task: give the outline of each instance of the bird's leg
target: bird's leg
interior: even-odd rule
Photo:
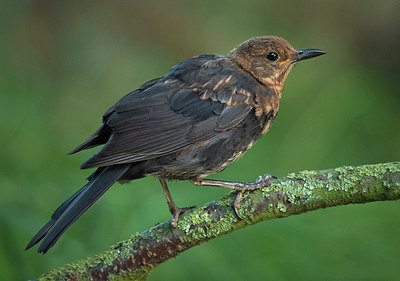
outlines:
[[[236,214],[240,219],[244,218],[239,214],[238,210],[240,207],[240,202],[242,195],[245,191],[250,191],[262,188],[270,184],[271,180],[276,179],[275,177],[268,174],[266,174],[254,181],[245,183],[224,181],[208,179],[199,179],[191,180],[192,183],[199,186],[210,186],[227,188],[236,190],[237,194],[233,204],[233,207]]]
[[[180,215],[181,214],[195,207],[191,207],[179,208],[174,202],[170,193],[167,185],[165,180],[160,179],[160,182],[162,186],[164,193],[166,197],[168,206],[170,211],[173,216],[171,220],[171,225],[174,227],[176,227],[178,222],[178,219]]]

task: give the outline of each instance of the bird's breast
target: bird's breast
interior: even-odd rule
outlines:
[[[274,88],[266,88],[257,92],[255,95],[255,114],[258,119],[261,120],[262,134],[268,132],[277,114],[279,109],[279,105],[281,97],[281,91]]]

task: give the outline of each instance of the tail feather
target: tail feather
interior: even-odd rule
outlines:
[[[44,225],[29,243],[26,249],[30,248],[41,240],[43,240],[38,250],[41,253],[46,253],[56,242],[65,231],[92,205],[117,181],[126,173],[130,166],[129,164],[125,165],[117,165],[104,168],[99,168],[102,170],[98,173],[95,173],[88,183],[63,203],[53,214],[50,221]]]
[[[58,219],[65,211],[81,192],[82,192],[87,188],[88,184],[84,186],[64,202],[58,207],[52,215],[51,218],[38,232],[31,240],[26,247],[25,250],[29,249],[39,242],[46,234],[49,230],[55,223]]]

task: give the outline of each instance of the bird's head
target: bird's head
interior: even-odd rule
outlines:
[[[275,88],[280,91],[283,87],[283,84],[288,74],[296,62],[321,55],[326,53],[324,51],[316,49],[294,49],[287,41],[282,38],[274,36],[261,36],[251,38],[239,45],[228,54],[228,57],[241,66],[245,70],[253,75],[254,77],[267,86]]]

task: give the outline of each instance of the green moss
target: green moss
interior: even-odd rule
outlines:
[[[355,203],[361,203],[376,200],[398,199],[400,195],[400,168],[400,162],[354,167],[344,167],[323,171],[304,171],[297,173],[292,173],[280,180],[272,181],[270,185],[253,192],[245,192],[242,198],[239,213],[246,218],[239,221],[234,212],[232,206],[235,196],[235,192],[227,195],[217,201],[211,202],[199,208],[191,210],[183,215],[179,220],[176,235],[183,243],[176,246],[178,253],[203,242],[230,232],[238,228],[264,220],[296,214],[323,207]],[[126,241],[120,243],[103,253],[65,266],[42,276],[40,280],[55,280],[69,275],[77,277],[81,280],[89,279],[87,269],[99,266],[103,268],[114,266],[114,271],[118,271],[118,267],[112,265],[116,260],[132,258],[135,252],[134,247],[144,250],[143,241],[158,241],[170,235],[170,222],[164,222],[142,233],[131,237]],[[117,275],[112,275],[109,280],[144,279],[152,270],[154,265],[149,264],[134,272],[128,271],[119,271]],[[167,248],[168,255],[172,256],[177,254],[172,250]],[[148,251],[148,256],[152,257],[156,254]]]
[[[394,162],[390,163],[382,164],[385,165],[389,172],[393,173],[398,172],[400,172],[400,162]]]
[[[88,272],[88,268],[94,268],[98,266],[105,269],[114,265],[113,272],[118,272],[118,273],[109,275],[108,280],[137,280],[144,279],[144,277],[149,275],[153,268],[151,265],[142,267],[139,272],[118,270],[118,266],[113,264],[116,260],[131,259],[134,253],[132,247],[139,237],[137,233],[136,235],[132,236],[127,240],[116,244],[117,245],[112,246],[110,250],[104,252],[83,260],[79,260],[75,262],[54,270],[41,276],[38,280],[57,280],[64,276],[74,276],[78,277],[78,280],[90,280],[91,277]]]
[[[263,195],[266,199],[274,192],[280,190],[288,196],[288,201],[294,204],[304,205],[308,203],[312,205],[319,201],[323,200],[330,204],[335,200],[349,200],[354,195],[360,192],[358,186],[363,182],[364,190],[362,192],[371,194],[368,196],[376,196],[379,194],[375,194],[383,191],[378,187],[382,185],[389,187],[394,184],[399,184],[391,181],[384,181],[380,184],[388,172],[395,172],[400,171],[400,162],[372,165],[365,165],[357,167],[353,167],[347,166],[325,171],[303,171],[296,173],[291,173],[286,177],[280,180],[271,182],[271,185],[262,189]]]
[[[287,210],[286,206],[281,202],[278,202],[277,205],[277,209],[281,212],[285,213]]]
[[[215,214],[209,209],[211,205],[220,206],[214,202],[212,202],[202,207],[187,213],[179,219],[178,224],[178,228],[186,234],[180,238],[186,242],[190,242],[200,240],[207,240],[211,238],[219,236],[232,230],[232,222],[237,221],[237,218],[234,216],[233,211],[228,211],[226,206],[223,208],[221,207],[224,212],[220,217],[215,217]],[[230,202],[229,206],[233,205],[232,204],[232,198],[230,198]],[[228,195],[229,198],[233,196]],[[221,204],[225,205],[225,203]]]

